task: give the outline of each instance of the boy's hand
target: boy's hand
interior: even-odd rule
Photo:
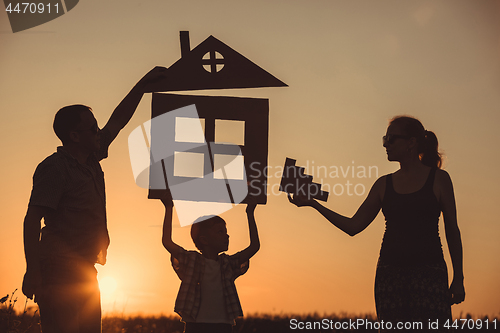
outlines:
[[[256,203],[248,203],[246,209],[246,213],[249,214],[253,214],[257,205]]]
[[[250,195],[248,195],[246,199],[247,204],[246,213],[249,214],[253,214],[255,210],[257,203],[257,202],[256,198]]]
[[[172,198],[169,195],[165,194],[160,199],[163,204],[166,208],[169,207],[173,207],[174,205]]]

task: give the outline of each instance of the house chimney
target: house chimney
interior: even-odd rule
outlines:
[[[190,51],[190,44],[189,35],[189,31],[180,31],[181,57],[181,58],[187,56]]]

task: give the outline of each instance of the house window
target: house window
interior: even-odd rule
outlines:
[[[174,176],[179,177],[204,178],[204,153],[180,152],[175,151],[174,154]]]
[[[244,157],[241,155],[232,155],[218,154],[214,154],[214,179],[223,179],[244,180]]]
[[[205,130],[205,119],[201,118],[195,118],[175,117],[175,141],[178,142],[205,143],[205,138],[204,134]]]
[[[186,144],[194,148],[206,145],[205,138],[205,132],[208,131],[214,134],[214,143],[211,144],[212,149],[198,152],[178,151],[174,152],[174,176],[181,177],[204,178],[205,174],[204,164],[211,160],[213,164],[212,174],[214,179],[221,179],[244,180],[244,156],[238,155],[239,149],[227,151],[228,145],[244,146],[245,142],[245,121],[220,119],[211,119],[180,117],[175,117],[175,141],[181,144]],[[213,158],[210,159],[205,156],[209,151]],[[195,142],[197,145],[190,145]]]
[[[229,120],[215,119],[215,143],[226,143],[238,145],[243,146],[245,143],[244,136],[245,138],[245,121]]]
[[[210,51],[205,54],[202,59],[202,63],[203,67],[207,72],[212,73],[216,73],[223,69],[224,65],[224,59],[222,55],[218,52],[216,51]]]
[[[245,146],[245,121],[219,119],[215,119],[215,134],[214,138],[215,144],[229,144],[241,146]],[[241,155],[219,154],[214,154],[214,178],[219,179],[223,179],[244,180],[244,157]]]

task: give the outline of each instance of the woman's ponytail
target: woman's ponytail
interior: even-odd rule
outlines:
[[[394,124],[400,126],[404,134],[417,139],[419,157],[422,164],[434,168],[441,168],[442,164],[442,155],[438,149],[438,141],[436,135],[431,131],[425,130],[421,122],[416,118],[408,116],[396,116],[390,121],[390,125]]]
[[[419,154],[421,162],[425,165],[434,168],[441,168],[442,164],[442,159],[441,154],[438,150],[438,141],[436,135],[431,131],[424,130],[424,135],[422,148],[419,147]]]

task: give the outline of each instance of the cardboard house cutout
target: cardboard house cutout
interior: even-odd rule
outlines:
[[[183,30],[180,34],[181,44],[181,58],[168,69],[166,75],[167,79],[150,85],[148,91],[153,92],[152,109],[152,119],[195,104],[198,120],[193,115],[176,117],[168,128],[151,127],[151,149],[166,143],[154,138],[161,137],[169,141],[169,151],[162,152],[174,157],[162,160],[162,165],[151,166],[149,198],[159,198],[165,195],[164,187],[169,193],[169,187],[183,183],[187,191],[175,193],[174,199],[197,201],[238,203],[231,191],[234,186],[244,186],[252,198],[248,198],[242,202],[252,201],[264,205],[267,200],[267,179],[265,170],[267,166],[269,119],[269,104],[267,99],[220,96],[210,96],[167,94],[158,92],[195,90],[270,87],[288,86],[213,36],[209,37],[191,51],[189,44],[189,33]],[[189,139],[189,135],[184,135],[182,123],[194,123],[201,124],[205,143]],[[183,174],[175,165],[184,157],[188,158],[190,166],[203,171],[193,174]],[[209,190],[217,186],[225,186],[229,195],[221,196]],[[151,187],[152,182],[159,182],[166,185]],[[232,171],[228,173],[224,165],[232,165]],[[155,135],[160,131],[164,131],[163,135]]]

